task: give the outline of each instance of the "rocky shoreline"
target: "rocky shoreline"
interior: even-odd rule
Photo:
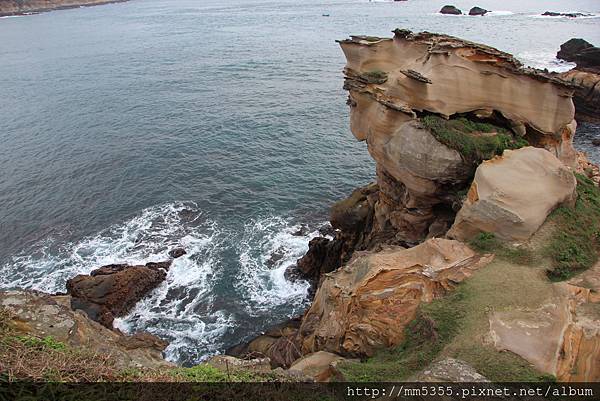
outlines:
[[[331,207],[332,236],[315,237],[289,277],[298,276],[313,283],[314,298],[308,310],[301,316],[271,328],[263,334],[191,369],[215,369],[195,377],[208,382],[220,376],[231,381],[231,372],[243,372],[239,380],[344,381],[450,380],[455,381],[600,381],[600,262],[600,196],[598,168],[573,148],[578,85],[557,74],[525,68],[511,55],[490,47],[446,35],[396,29],[392,39],[358,35],[339,42],[346,57],[344,89],[348,91],[351,130],[357,140],[365,142],[376,164],[376,182],[358,189]],[[53,337],[70,346],[100,349],[126,361],[119,366],[149,369],[176,369],[159,356],[166,343],[145,333],[127,337],[111,327],[114,317],[121,316],[164,280],[172,260],[140,266],[108,265],[68,281],[67,294],[51,295],[28,291],[0,291],[0,306],[7,311],[6,325],[15,332],[39,338]],[[182,255],[183,250],[172,250],[172,259]]]
[[[33,0],[23,0],[19,1],[15,0],[5,0],[0,2],[0,17],[11,16],[35,14],[44,12],[83,7],[125,2],[129,0],[53,0],[49,1]]]

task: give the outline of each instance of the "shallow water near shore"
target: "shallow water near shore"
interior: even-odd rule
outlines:
[[[301,313],[307,305],[307,283],[287,281],[283,272],[308,249],[308,241],[327,220],[328,206],[374,178],[374,165],[364,145],[351,136],[342,75],[344,56],[335,41],[353,34],[390,36],[394,27],[442,32],[485,43],[514,54],[529,66],[564,71],[572,66],[553,58],[561,43],[578,36],[600,46],[600,5],[596,0],[544,1],[479,1],[477,5],[495,11],[484,17],[446,16],[435,13],[446,3],[436,1],[270,0],[197,1],[135,0],[125,3],[0,19],[0,166],[0,288],[22,287],[63,292],[66,279],[112,262],[141,263],[164,260],[169,249],[182,245],[189,253],[174,262],[166,281],[117,324],[125,331],[147,330],[170,341],[167,358],[188,365],[255,335],[264,327]],[[575,144],[600,163],[600,149],[590,143],[600,136],[599,125],[580,124]],[[586,18],[538,17],[544,11],[585,11],[594,15]],[[466,12],[475,3],[461,0],[453,3]]]

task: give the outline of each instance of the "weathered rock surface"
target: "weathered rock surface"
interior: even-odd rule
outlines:
[[[575,199],[576,180],[571,171],[549,152],[538,148],[526,147],[516,150],[506,150],[503,155],[482,163],[477,169],[473,183],[452,227],[448,233],[448,237],[463,240],[467,240],[482,232],[490,232],[503,239],[512,240],[526,240],[541,226],[550,212],[562,204],[572,204]]]
[[[2,0],[0,3],[0,16],[16,15],[30,13],[35,13],[62,9],[82,7],[83,6],[92,6],[129,1],[127,0]]]
[[[113,319],[129,312],[134,305],[162,282],[166,277],[166,270],[170,267],[171,261],[157,263],[151,262],[143,266],[131,266],[123,264],[104,266],[91,272],[90,275],[79,275],[67,281],[67,290],[71,298],[71,308],[82,310],[92,319],[108,328],[112,328]]]
[[[592,180],[596,185],[600,185],[600,167],[594,163],[590,162],[585,152],[578,152],[578,155],[576,172],[584,175]]]
[[[560,74],[561,78],[574,84],[576,87],[574,98],[574,102],[579,120],[596,122],[600,121],[600,74],[598,73],[586,70],[573,69],[564,73]]]
[[[452,5],[444,5],[440,11],[441,14],[460,15],[462,14],[462,11],[456,7]]]
[[[332,353],[323,351],[319,351],[315,353],[309,354],[299,359],[290,366],[289,371],[296,371],[305,376],[311,377],[317,382],[343,381],[343,377],[337,368],[337,363],[344,361],[344,358]]]
[[[469,12],[469,15],[474,16],[482,16],[488,13],[490,11],[477,6],[474,7],[472,7]]]
[[[444,235],[459,207],[457,194],[468,186],[474,171],[473,163],[457,151],[441,143],[421,122],[421,117],[428,114],[454,119],[460,117],[492,123],[512,130],[514,137],[523,137],[532,145],[547,149],[569,167],[575,168],[577,156],[571,142],[576,127],[572,98],[574,87],[550,74],[525,68],[511,55],[490,47],[444,35],[396,30],[393,39],[356,36],[340,42],[347,59],[345,87],[349,92],[348,104],[351,108],[351,129],[356,138],[367,142],[369,152],[377,164],[377,191],[368,197],[373,208],[373,218],[366,238],[385,238],[384,243],[412,246],[429,237]],[[364,78],[374,75],[386,78],[375,81]],[[542,106],[538,99],[544,99]]]
[[[240,359],[229,355],[217,355],[210,358],[206,363],[209,365],[226,372],[230,370],[241,370],[255,372],[271,372],[271,364],[269,358]]]
[[[580,38],[572,38],[560,46],[560,49],[557,53],[556,58],[571,62],[576,62],[578,54],[587,49],[595,47],[590,43]]]
[[[486,378],[480,374],[472,367],[463,361],[452,358],[446,358],[444,359],[433,363],[414,377],[409,380],[415,382],[489,382]]]
[[[11,326],[21,334],[36,336],[42,338],[51,336],[56,340],[74,347],[79,347],[114,356],[118,368],[136,367],[159,368],[173,365],[163,359],[162,352],[167,343],[147,333],[139,333],[132,336],[126,336],[120,333],[109,329],[91,320],[84,313],[70,309],[70,296],[54,296],[33,291],[2,291],[0,295],[0,307],[7,309],[12,316]]]
[[[375,253],[357,254],[347,266],[325,276],[310,308],[303,318],[297,337],[297,342],[301,347],[302,353],[306,354],[322,350],[346,356],[371,356],[376,349],[397,345],[402,339],[404,327],[414,318],[416,309],[421,302],[428,302],[444,294],[456,284],[490,261],[492,256],[479,256],[461,242],[443,239],[431,239],[411,249],[391,248]]]
[[[588,382],[600,380],[600,307],[597,286],[593,292],[589,289],[565,283],[557,283],[555,287],[555,296],[539,308],[534,310],[520,309],[493,313],[490,317],[490,336],[497,349],[511,351],[529,361],[539,370],[556,376],[559,381],[575,381]],[[586,273],[598,279],[600,267],[596,266],[595,270]]]

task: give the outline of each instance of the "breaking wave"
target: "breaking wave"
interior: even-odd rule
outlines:
[[[577,64],[561,60],[556,58],[556,52],[549,51],[545,52],[523,52],[518,54],[517,57],[524,65],[539,69],[546,69],[555,72],[564,72],[574,68]]]

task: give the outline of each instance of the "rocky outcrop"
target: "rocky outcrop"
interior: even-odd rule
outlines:
[[[490,261],[491,256],[478,256],[464,244],[447,239],[430,239],[424,243],[409,249],[394,247],[375,253],[358,254],[345,267],[325,276],[310,308],[305,315],[294,343],[300,346],[303,354],[321,351],[326,351],[346,356],[370,356],[377,349],[397,345],[402,339],[405,326],[414,318],[416,310],[421,302],[428,302],[444,294],[456,284]]]
[[[87,318],[85,314],[79,311],[73,311],[70,307],[71,300],[69,296],[52,296],[47,294],[31,291],[5,291],[0,293],[0,307],[9,312],[11,327],[19,333],[40,338],[51,337],[55,340],[76,348],[91,350],[104,354],[111,355],[117,364],[117,368],[139,367],[154,368],[174,366],[163,359],[162,352],[167,344],[158,338],[147,333],[139,333],[132,336],[126,336],[120,333],[109,329]]]
[[[166,279],[166,271],[170,267],[171,261],[156,263],[150,263],[140,266],[130,266],[125,264],[107,265],[93,271],[88,275],[79,275],[67,281],[67,290],[71,298],[71,305],[73,309],[84,311],[91,319],[96,321],[108,328],[112,328],[112,324],[115,317],[122,316],[131,310],[134,305]]]
[[[456,7],[452,5],[444,5],[440,11],[441,14],[460,15],[462,14],[462,11]]]
[[[318,351],[318,352],[307,355],[294,362],[289,369],[289,371],[296,372],[304,376],[310,377],[317,382],[343,381],[344,377],[337,368],[337,364],[346,360],[338,355],[323,351]]]
[[[571,171],[549,152],[538,148],[527,147],[516,150],[506,150],[503,155],[484,162],[477,168],[474,179],[465,201],[448,233],[448,237],[466,241],[483,232],[494,233],[497,237],[507,240],[526,240],[542,225],[551,211],[563,204],[574,204],[575,198],[576,179]]]
[[[574,102],[577,112],[576,116],[578,120],[596,122],[600,121],[600,48],[594,46],[588,42],[582,39],[574,38],[562,44],[557,54],[557,58],[576,63],[577,65],[575,69],[560,74],[561,78],[573,84],[575,88],[574,98]]]
[[[92,6],[129,1],[127,0],[2,0],[0,3],[0,16],[6,16],[15,15],[36,13],[55,10],[81,7],[84,6]]]
[[[378,191],[370,197],[373,204],[372,238],[383,232],[390,243],[413,245],[428,237],[444,235],[460,205],[460,193],[468,187],[477,164],[493,155],[472,157],[478,141],[493,138],[481,148],[493,148],[498,144],[525,142],[548,150],[570,167],[576,167],[576,154],[571,143],[576,126],[572,98],[574,87],[550,74],[525,68],[511,55],[490,47],[444,35],[396,30],[393,39],[355,36],[340,43],[347,59],[345,87],[349,92],[348,104],[351,108],[351,129],[356,138],[367,142],[369,152],[376,161]],[[431,124],[426,124],[428,116],[454,123],[435,132]],[[376,81],[364,78],[375,75],[383,78]],[[544,105],[540,108],[539,99],[544,99]]]
[[[600,264],[569,283],[558,283],[554,285],[554,296],[538,309],[519,309],[492,313],[490,317],[490,339],[499,350],[507,350],[519,355],[531,363],[539,370],[556,376],[558,381],[592,382],[600,380],[600,315],[598,307],[600,300]]]
[[[592,14],[586,13],[572,12],[566,13],[560,12],[546,11],[541,15],[543,16],[556,17],[563,17],[574,18],[588,16],[592,16]]]
[[[489,382],[486,378],[477,372],[474,368],[463,361],[452,358],[446,358],[442,360],[435,362],[411,379],[408,381],[415,382],[465,382],[469,383],[480,382]]]
[[[474,16],[482,16],[488,13],[490,11],[477,6],[474,7],[472,7],[469,12],[469,15]]]

